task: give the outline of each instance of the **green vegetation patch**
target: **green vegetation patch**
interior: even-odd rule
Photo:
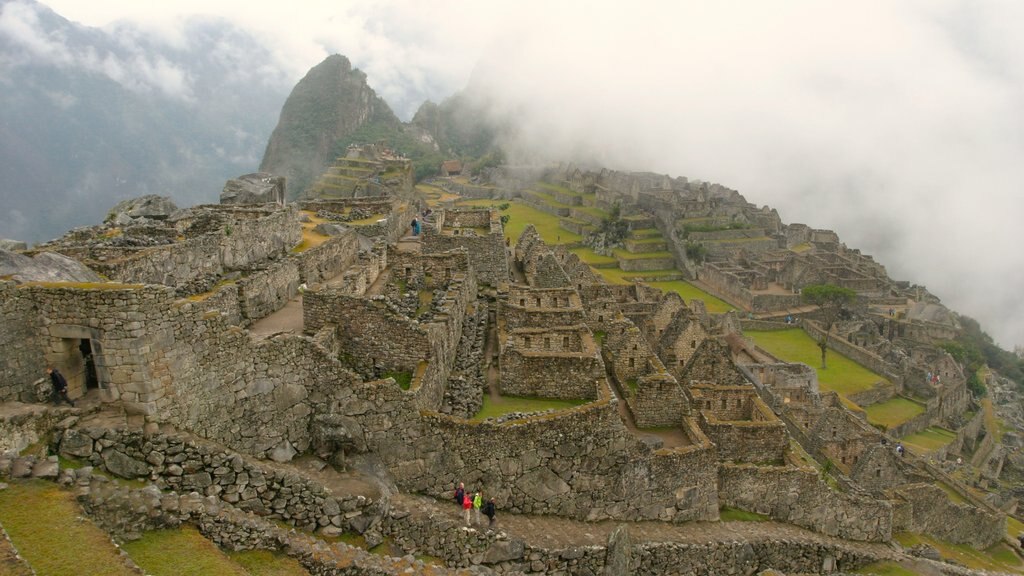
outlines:
[[[616,257],[621,260],[632,260],[655,259],[669,259],[673,258],[672,252],[666,251],[646,252],[638,253],[632,253],[622,249],[615,249],[613,251]]]
[[[412,372],[394,371],[388,371],[383,376],[383,378],[393,378],[400,387],[404,390],[409,390],[413,376]]]
[[[54,483],[39,481],[11,482],[8,489],[0,491],[0,522],[8,533],[15,547],[36,573],[54,576],[89,574],[120,575],[129,576],[135,574],[125,563],[108,535],[84,517],[82,512],[71,494],[62,490]]]
[[[569,251],[579,256],[579,257],[582,262],[588,265],[613,264],[617,263],[616,258],[598,254],[589,248],[582,247],[580,248],[574,248]]]
[[[648,284],[667,292],[675,292],[681,296],[685,301],[695,300],[699,300],[703,301],[708,312],[718,314],[729,312],[735,308],[724,301],[702,290],[694,285],[682,280],[651,282]]]
[[[766,515],[737,509],[729,507],[722,507],[720,510],[720,521],[735,521],[756,522],[767,521],[771,519]]]
[[[894,535],[893,539],[905,547],[911,547],[922,543],[930,545],[938,550],[943,559],[950,560],[972,569],[1019,573],[1024,566],[1013,552],[1003,543],[999,543],[985,550],[978,550],[964,544],[954,544],[920,534],[903,532]]]
[[[309,572],[295,559],[282,553],[263,550],[246,550],[248,551],[227,552],[228,557],[247,571],[250,576],[308,576]]]
[[[930,452],[943,447],[947,445],[956,438],[956,434],[948,430],[942,428],[931,426],[917,433],[902,438],[902,442],[909,447],[914,448],[920,452]]]
[[[509,208],[501,213],[511,216],[509,220],[504,227],[505,236],[511,239],[512,243],[516,242],[528,224],[533,224],[541,237],[547,244],[564,244],[581,242],[582,236],[559,227],[559,217],[542,211],[518,201],[509,202],[500,200],[477,200],[461,201],[456,204],[460,207],[497,207],[502,204],[510,204]]]
[[[926,406],[907,398],[897,396],[887,401],[869,406],[864,409],[870,423],[881,425],[888,429],[898,426],[925,412]]]
[[[583,399],[573,400],[561,400],[530,397],[502,396],[495,398],[486,393],[483,398],[483,407],[472,420],[482,420],[495,417],[514,412],[541,412],[554,409],[561,410],[577,407],[589,401]]]
[[[750,337],[759,346],[780,359],[790,362],[802,362],[816,369],[820,386],[823,390],[836,392],[843,396],[871,389],[879,382],[886,381],[883,377],[867,369],[837,352],[830,350],[828,357],[828,368],[820,369],[821,355],[817,343],[799,328],[776,331],[744,331],[744,335]]]
[[[637,279],[646,279],[663,277],[674,280],[680,275],[680,271],[675,269],[648,271],[624,271],[618,268],[595,268],[594,271],[600,274],[609,284],[631,284]],[[659,281],[653,281],[652,284]]]
[[[200,534],[193,526],[183,526],[177,529],[145,532],[140,540],[125,543],[122,547],[147,575],[158,576],[175,576],[188,575],[203,576],[213,574],[246,576],[246,570],[232,560],[215,545]]]
[[[857,570],[853,571],[854,574],[866,574],[878,576],[917,576],[916,572],[909,570],[898,564],[890,561],[884,561],[867,565]]]

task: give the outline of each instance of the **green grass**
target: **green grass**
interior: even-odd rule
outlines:
[[[129,575],[135,574],[124,563],[118,551],[106,533],[85,518],[70,492],[63,491],[56,484],[42,481],[14,482],[0,493],[0,522],[6,530],[20,554],[39,575],[76,576],[80,574]]]
[[[768,516],[761,514],[737,509],[728,507],[722,507],[720,510],[720,521],[736,521],[757,522],[766,521],[770,519]]]
[[[200,534],[194,527],[184,526],[178,529],[146,532],[141,539],[125,543],[122,547],[129,555],[149,576],[180,576],[231,575],[246,576],[246,570],[232,560],[215,545]]]
[[[736,308],[724,301],[702,290],[694,285],[682,280],[672,280],[674,281],[654,282],[648,283],[652,286],[667,292],[675,292],[681,296],[685,301],[696,300],[700,300],[704,302],[705,306],[710,313],[718,314],[725,313]]]
[[[1007,536],[1013,539],[1017,539],[1018,535],[1024,533],[1024,523],[1011,516],[1007,516],[1007,526],[1006,530]]]
[[[852,572],[855,574],[865,574],[879,576],[917,576],[917,573],[907,569],[893,562],[886,561],[870,564]]]
[[[296,560],[282,553],[263,550],[251,550],[247,551],[227,552],[228,557],[247,571],[250,576],[308,576],[309,572]]]
[[[956,438],[955,433],[941,428],[932,426],[925,429],[917,433],[902,438],[902,442],[909,447],[916,449],[917,452],[927,453],[946,446]]]
[[[664,259],[671,259],[673,256],[671,252],[667,251],[632,253],[622,249],[614,249],[613,252],[616,258],[622,260]]]
[[[669,277],[680,274],[679,270],[673,269],[649,271],[637,272],[639,271],[624,271],[618,268],[595,268],[594,271],[600,274],[609,284],[633,284],[633,279],[640,278],[646,278]]]
[[[925,413],[926,407],[907,398],[896,396],[887,401],[869,406],[864,409],[870,423],[883,425],[886,429],[890,429],[910,420],[916,416]]]
[[[830,349],[827,356],[828,368],[820,369],[820,350],[816,342],[800,329],[789,329],[777,331],[745,331],[744,335],[750,337],[759,346],[782,360],[790,362],[802,362],[816,369],[818,374],[820,388],[827,391],[834,391],[844,396],[871,389],[877,383],[886,379]]]
[[[920,534],[903,532],[894,535],[893,539],[905,547],[909,547],[922,543],[930,545],[937,549],[944,559],[950,560],[972,569],[1022,573],[1024,566],[1017,557],[1005,544],[1000,542],[985,550],[978,550],[963,544],[953,544]]]
[[[582,240],[581,236],[559,227],[559,217],[536,209],[519,201],[495,200],[465,200],[456,203],[460,207],[495,207],[506,203],[510,204],[509,209],[499,212],[503,215],[509,214],[510,218],[505,227],[505,236],[510,238],[514,244],[528,224],[533,224],[544,241],[549,244],[558,244],[575,243]]]
[[[598,254],[590,248],[582,247],[580,248],[574,248],[569,251],[578,256],[582,262],[588,265],[613,264],[618,263],[615,258]]]
[[[387,371],[383,376],[383,378],[392,377],[403,390],[409,390],[413,376],[412,372]]]
[[[488,393],[483,396],[483,408],[475,415],[474,420],[481,420],[515,412],[539,412],[554,409],[559,410],[571,408],[585,404],[588,400],[561,400],[528,397],[502,396],[493,399]]]

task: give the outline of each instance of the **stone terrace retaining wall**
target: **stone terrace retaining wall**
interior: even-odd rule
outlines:
[[[595,380],[604,377],[604,367],[596,353],[546,352],[517,349],[511,346],[506,346],[500,355],[501,373],[499,386],[502,393],[508,395],[563,399],[595,399],[597,395]]]
[[[713,451],[702,446],[654,454],[625,430],[607,387],[603,386],[600,400],[574,409],[501,423],[485,422],[477,423],[440,415],[426,415],[422,438],[409,439],[407,449],[394,460],[402,464],[391,469],[398,482],[410,488],[446,499],[459,481],[495,496],[502,509],[518,513],[551,514],[589,520],[616,519],[658,519],[670,521],[717,518]]]
[[[158,487],[186,493],[194,491],[206,496],[212,496],[258,515],[283,520],[309,531],[331,525],[341,529],[362,531],[380,515],[387,506],[385,501],[369,499],[361,495],[343,494],[333,495],[322,486],[294,472],[272,468],[258,463],[237,453],[203,442],[165,434],[144,435],[140,432],[111,429],[72,429],[65,430],[59,441],[59,453],[65,456],[81,458],[122,478],[155,478]]]
[[[1006,517],[1002,514],[986,511],[970,505],[953,503],[941,488],[931,484],[917,484],[902,487],[894,491],[896,498],[893,521],[894,530],[928,534],[940,539],[959,544],[966,544],[979,549],[984,549],[1002,540],[1006,532]]]
[[[828,340],[828,347],[890,380],[898,386],[902,384],[902,377],[882,358],[832,333]],[[824,336],[824,332],[815,322],[805,320],[801,322],[801,326],[808,335],[818,343]]]
[[[893,528],[893,511],[890,502],[833,491],[819,479],[814,470],[791,467],[776,467],[723,464],[719,469],[719,496],[721,504],[767,515],[773,519],[798,525],[828,535],[851,540],[874,541],[890,541]]]
[[[758,398],[753,398],[750,420],[728,421],[719,420],[710,412],[702,411],[699,415],[701,428],[716,446],[720,460],[741,463],[775,463],[782,462],[789,447],[789,440],[784,423],[774,416],[765,404]]]

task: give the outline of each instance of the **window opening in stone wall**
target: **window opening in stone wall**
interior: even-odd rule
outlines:
[[[570,345],[570,339],[568,336],[564,336],[563,339],[563,349],[568,350]]]
[[[541,306],[541,300],[540,298],[536,298],[536,306],[539,307]]]
[[[721,402],[721,407],[722,409],[726,409],[727,407],[727,401],[726,399],[722,399]]]
[[[635,359],[631,357],[628,360],[628,366],[632,368],[633,367],[635,366]]]
[[[697,345],[697,341],[696,340],[692,340],[691,343],[691,348],[694,349],[695,349]]]
[[[544,340],[544,348],[545,350],[550,349],[550,339],[549,337],[545,337]]]
[[[599,315],[598,318],[598,322],[603,322],[604,320],[604,319],[603,315]]]
[[[525,300],[526,299],[522,298],[519,300],[519,304],[521,307],[525,307]]]
[[[524,339],[524,347],[529,348],[531,345],[531,339],[529,336],[525,336]]]

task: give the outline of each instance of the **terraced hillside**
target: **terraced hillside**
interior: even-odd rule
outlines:
[[[460,206],[505,206],[501,213],[510,217],[505,227],[507,236],[513,244],[527,224],[533,224],[546,243],[565,246],[612,284],[628,284],[638,280],[648,282],[662,290],[675,291],[685,298],[703,300],[711,313],[721,313],[731,310],[732,306],[685,281],[682,272],[676,268],[672,254],[668,250],[668,241],[655,226],[653,218],[648,215],[632,215],[624,217],[629,231],[623,247],[614,250],[611,256],[599,254],[583,244],[584,237],[595,230],[611,214],[607,206],[601,206],[595,194],[578,193],[563,186],[538,181],[522,192],[521,199],[512,200],[490,199],[459,199],[451,193],[431,185],[418,185],[418,189],[432,206],[438,207],[453,202]]]

